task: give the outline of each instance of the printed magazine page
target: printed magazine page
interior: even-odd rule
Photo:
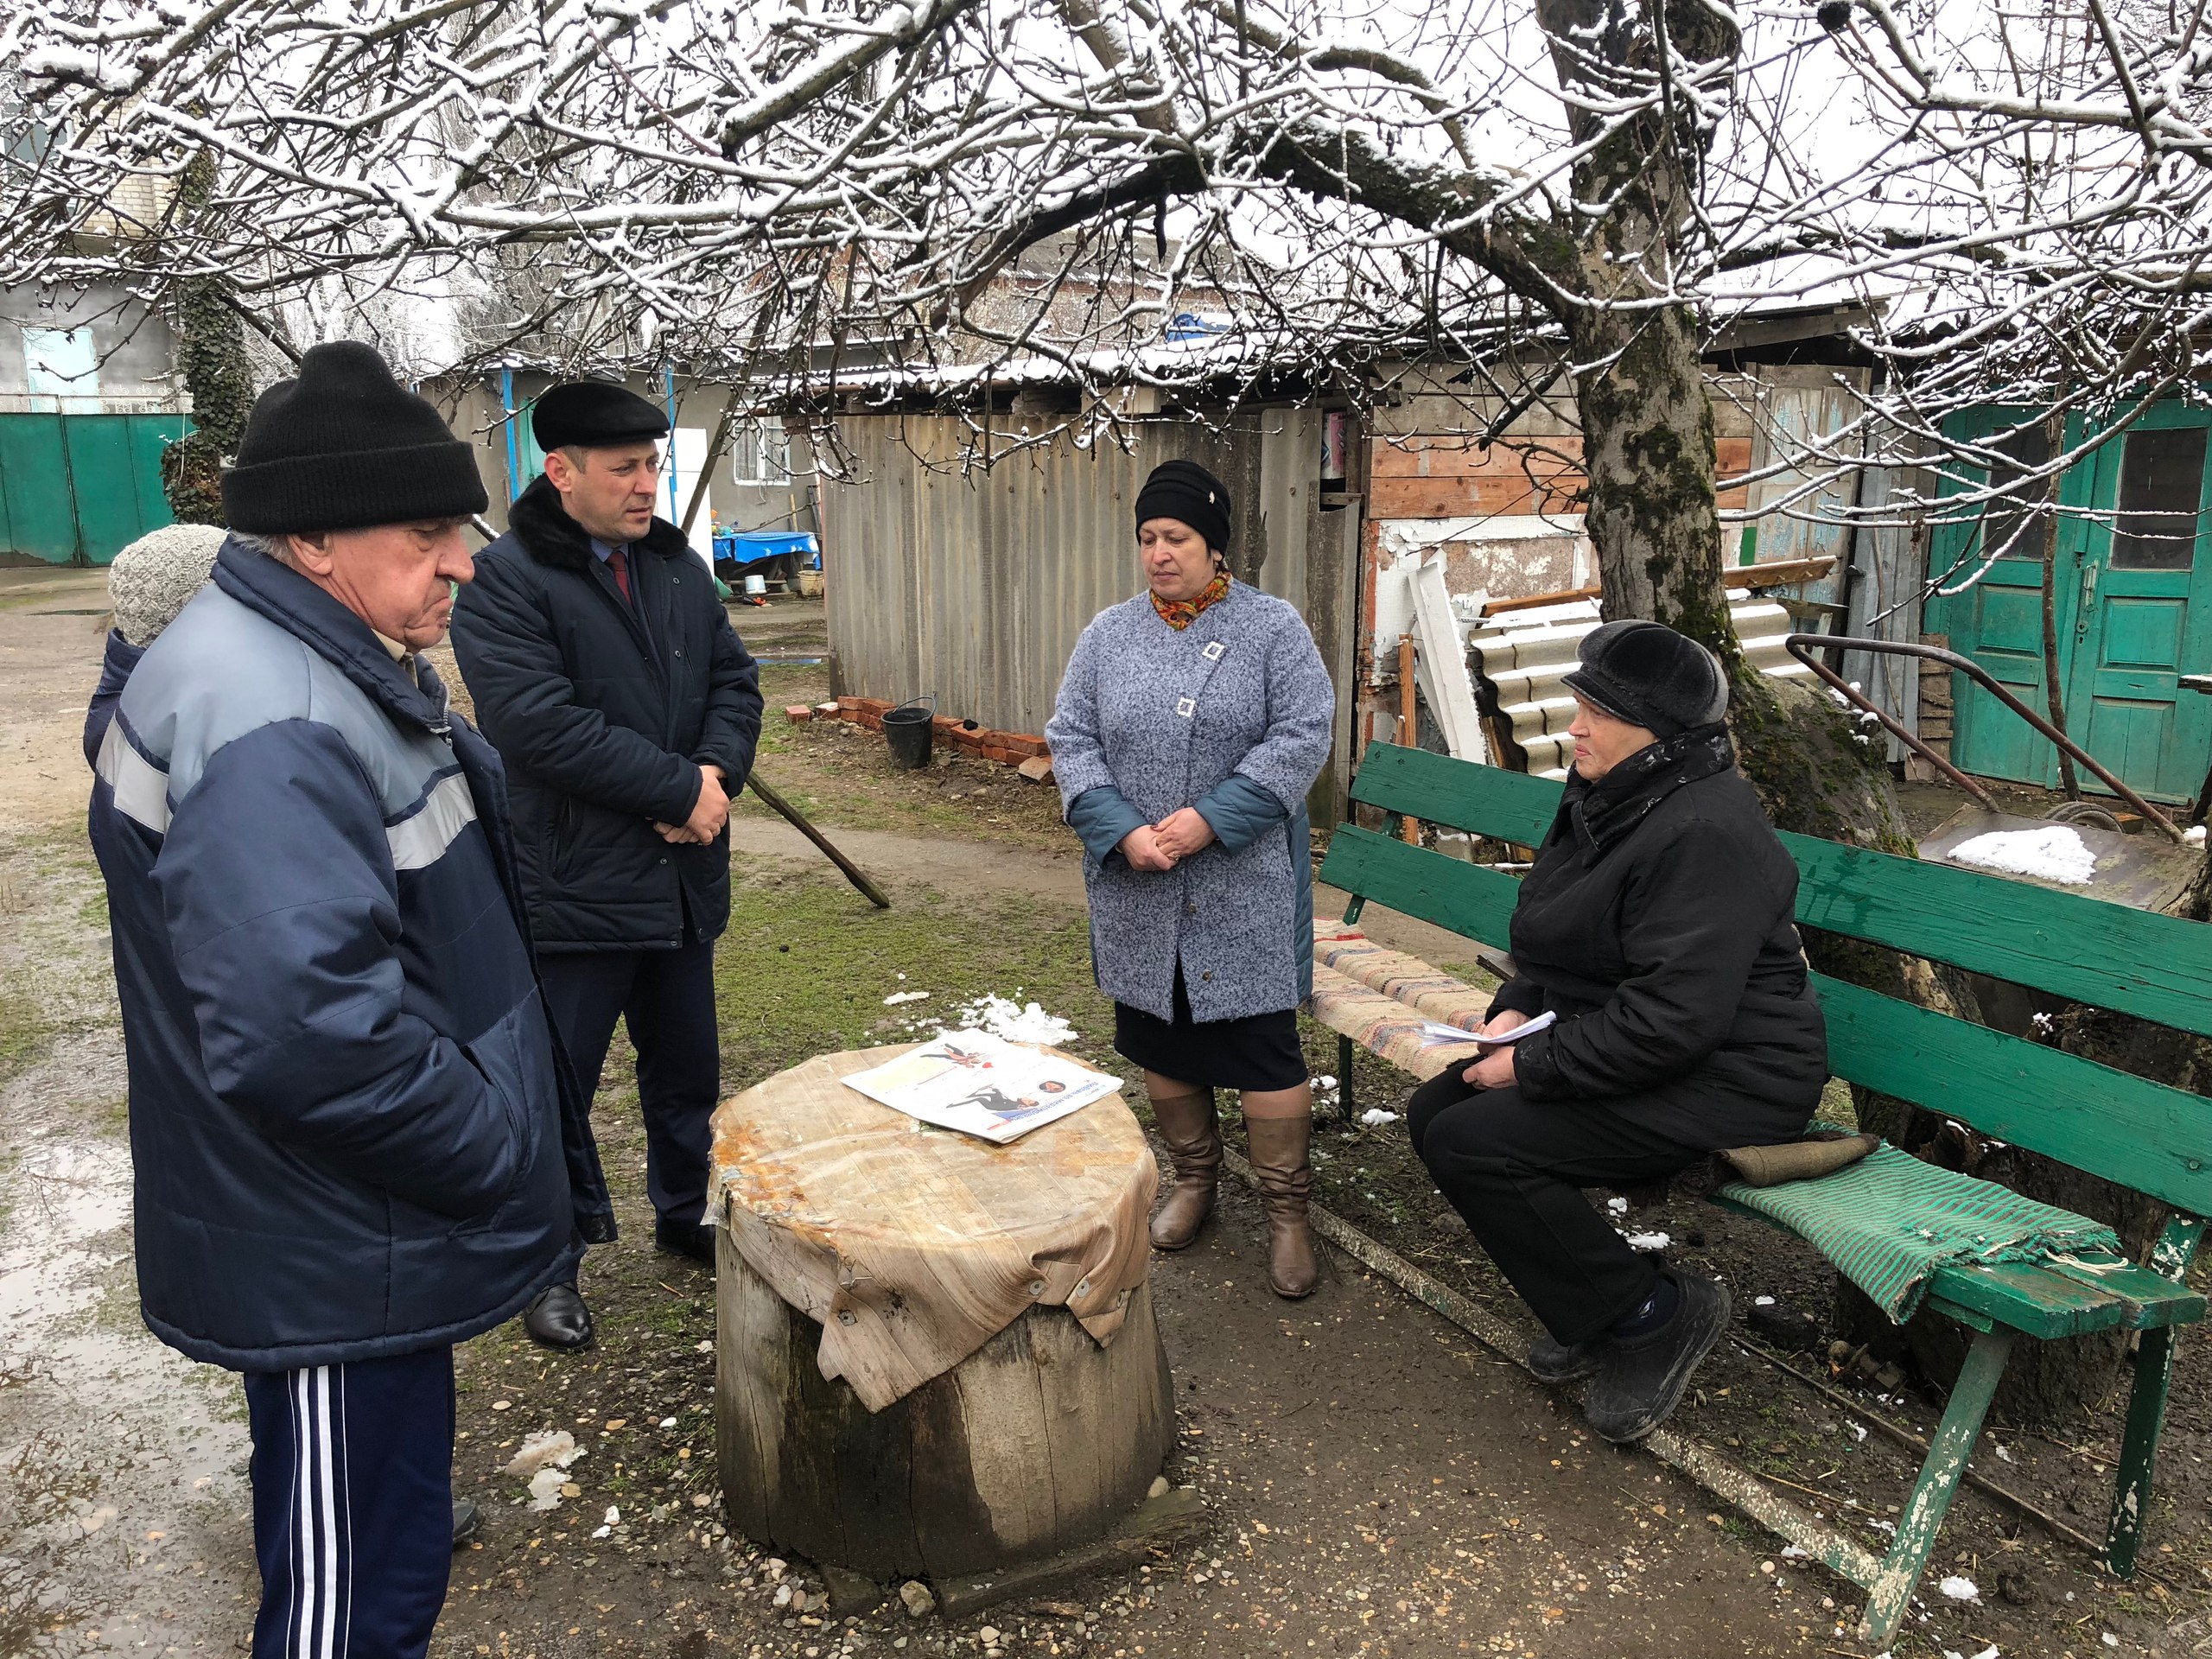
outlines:
[[[925,1122],[968,1133],[996,1144],[1006,1144],[1119,1089],[1122,1080],[1041,1051],[1004,1040],[984,1031],[950,1031],[895,1061],[844,1078],[844,1082],[871,1099]]]

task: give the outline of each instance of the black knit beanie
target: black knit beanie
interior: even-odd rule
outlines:
[[[1225,486],[1201,465],[1185,460],[1172,460],[1155,468],[1141,488],[1135,502],[1135,520],[1138,526],[1154,518],[1172,518],[1189,525],[1203,537],[1211,550],[1226,555],[1232,527],[1230,499]]]
[[[255,401],[232,466],[223,474],[220,488],[229,527],[255,534],[301,533],[462,517],[482,512],[489,503],[470,445],[455,438],[431,404],[400,385],[380,355],[365,342],[340,341],[311,346],[302,357],[296,378],[277,382]]]
[[[1574,693],[1608,713],[1665,739],[1723,719],[1728,704],[1728,683],[1724,671],[1713,653],[1673,629],[1650,620],[1624,620],[1605,623],[1583,639],[1578,651],[1580,667],[1564,677],[1564,683]]]

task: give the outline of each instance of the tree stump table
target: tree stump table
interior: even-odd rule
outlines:
[[[971,1573],[1057,1554],[1098,1536],[1143,1498],[1173,1442],[1173,1389],[1147,1292],[1147,1221],[1158,1174],[1142,1131],[1116,1094],[1004,1147],[921,1123],[868,1099],[840,1080],[906,1052],[903,1046],[817,1058],[724,1102],[713,1119],[719,1229],[716,1418],[718,1465],[728,1518],[754,1540],[880,1580]]]

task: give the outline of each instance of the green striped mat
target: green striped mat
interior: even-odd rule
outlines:
[[[1931,1278],[1944,1267],[2045,1261],[2054,1255],[2119,1251],[2119,1239],[2109,1227],[1983,1180],[1929,1165],[1885,1144],[1860,1162],[1820,1179],[1758,1188],[1733,1182],[1717,1190],[1730,1203],[1766,1216],[1812,1243],[1850,1280],[1901,1324],[1916,1312]]]

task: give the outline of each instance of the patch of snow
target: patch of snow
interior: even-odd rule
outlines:
[[[1624,1236],[1631,1249],[1645,1252],[1661,1252],[1671,1244],[1671,1236],[1665,1231],[1633,1232]]]
[[[546,1469],[564,1470],[587,1450],[577,1446],[569,1430],[543,1430],[527,1436],[503,1472],[512,1478],[527,1478]]]
[[[1616,1196],[1609,1198],[1606,1201],[1606,1209],[1616,1217],[1625,1215],[1629,1207],[1629,1202],[1625,1198]]]
[[[1394,1123],[1398,1121],[1395,1114],[1381,1109],[1369,1109],[1362,1113],[1360,1121],[1364,1126],[1376,1127]]]
[[[1978,1602],[1980,1596],[1978,1586],[1970,1580],[1959,1575],[1952,1575],[1942,1580],[1938,1586],[1941,1593],[1950,1599],[1967,1602]]]
[[[2019,875],[2031,876],[2067,885],[2087,886],[2094,880],[2097,857],[2082,842],[2077,830],[2065,824],[2048,824],[2031,830],[1991,832],[1972,837],[1952,849],[1948,857],[1954,862]]]
[[[1033,1001],[1025,1004],[993,994],[987,994],[959,1009],[939,1031],[963,1028],[979,1028],[1007,1041],[1056,1046],[1076,1039],[1079,1034],[1066,1020],[1049,1014]]]
[[[882,1000],[884,1006],[892,1007],[927,1000],[931,994],[926,990],[899,991],[888,995]]]
[[[2207,834],[2207,827],[2203,823],[2189,827],[2183,832],[2183,838],[2189,843],[2201,848],[2206,844]]]
[[[1754,1298],[1754,1306],[1776,1306],[1776,1299],[1769,1295],[1761,1295]]]

